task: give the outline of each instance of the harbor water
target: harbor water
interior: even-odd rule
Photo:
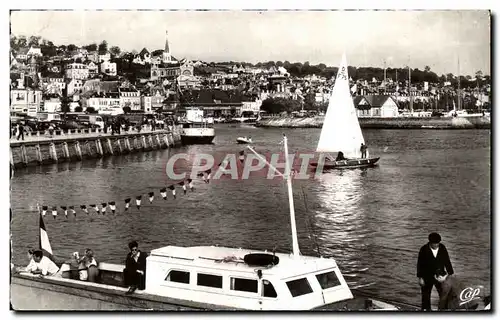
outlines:
[[[491,233],[491,189],[490,130],[367,130],[363,132],[371,156],[381,156],[378,166],[373,168],[327,172],[317,179],[297,180],[293,182],[298,237],[302,254],[334,257],[351,286],[389,298],[416,304],[420,304],[420,290],[416,276],[416,265],[419,248],[426,243],[429,232],[439,232],[449,252],[456,275],[471,285],[483,285],[490,293]],[[213,145],[197,145],[66,163],[19,169],[11,180],[11,207],[12,263],[27,264],[26,250],[38,246],[39,227],[36,205],[59,206],[75,206],[78,216],[65,218],[60,209],[58,218],[53,220],[49,209],[44,221],[56,257],[69,258],[72,252],[92,248],[99,261],[123,263],[131,240],[137,240],[141,250],[146,251],[166,245],[190,246],[215,244],[222,246],[262,249],[290,252],[292,246],[286,185],[279,181],[257,177],[246,180],[213,181],[208,184],[195,180],[195,190],[184,195],[179,187],[176,200],[169,193],[167,201],[160,198],[159,189],[172,183],[165,173],[166,162],[176,153],[205,153],[212,154],[237,153],[245,147],[236,143],[237,136],[251,136],[256,150],[260,152],[282,152],[281,138],[283,133],[288,135],[290,152],[306,152],[314,149],[321,129],[266,129],[243,125],[223,125],[216,126],[216,137]],[[117,212],[113,215],[108,208],[106,215],[86,214],[79,209],[79,205],[99,204],[116,200]],[[133,199],[129,211],[124,211],[123,200],[129,197]],[[134,198],[143,194],[142,207],[137,211]],[[155,191],[155,200],[150,204],[146,194]],[[190,163],[184,163],[186,171]]]

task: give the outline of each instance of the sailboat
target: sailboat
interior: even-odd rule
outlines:
[[[316,152],[327,154],[323,166],[324,169],[338,169],[367,167],[374,166],[381,157],[369,157],[368,150],[366,152],[366,157],[362,157],[361,148],[365,143],[349,87],[349,79],[345,52],[344,53],[330,98],[329,103],[323,124]],[[339,153],[341,157],[333,158],[329,153]],[[311,165],[315,167],[319,166],[319,162],[311,162]]]

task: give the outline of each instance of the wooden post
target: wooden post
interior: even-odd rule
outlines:
[[[160,138],[160,134],[157,134],[155,135],[158,146],[158,149],[161,149],[162,147],[161,141]]]
[[[118,145],[119,153],[122,154],[123,154],[123,150],[121,144],[121,140],[119,137],[116,141],[117,145]]]
[[[114,154],[112,146],[111,139],[109,138],[105,139],[107,140],[107,144],[109,149],[110,154],[112,155]]]
[[[96,139],[95,141],[97,152],[97,153],[99,156],[103,156],[103,152],[102,145],[100,139]]]
[[[37,143],[36,148],[37,159],[40,164],[43,163],[43,156],[42,156],[40,144],[38,144]]]
[[[63,149],[64,155],[66,159],[70,159],[70,155],[69,151],[68,144],[67,142],[63,142]]]
[[[148,141],[150,145],[151,149],[155,149],[154,147],[153,138],[152,140],[152,135],[149,135],[148,137]]]
[[[58,162],[57,151],[56,152],[56,147],[54,143],[50,143],[49,148],[50,157],[54,162]]]
[[[142,137],[143,149],[146,149],[147,148],[147,144],[145,135],[140,136]]]
[[[22,161],[26,166],[28,164],[28,160],[25,146],[23,143],[20,147],[21,151]]]
[[[165,140],[165,144],[167,145],[167,148],[170,148],[170,143],[168,141],[168,133],[165,133],[163,136],[163,140]]]
[[[77,155],[80,160],[83,159],[82,154],[82,153],[79,141],[77,141],[79,140],[75,141],[75,146],[74,144],[75,150]]]
[[[125,137],[125,148],[130,152],[132,151],[130,143],[129,137]]]

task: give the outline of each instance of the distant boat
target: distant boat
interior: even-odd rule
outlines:
[[[365,159],[361,157],[361,145],[365,143],[354,105],[349,86],[349,79],[345,54],[344,53],[330,98],[322,129],[316,151],[320,153],[327,153],[323,168],[326,169],[337,169],[367,167],[374,166],[380,157],[369,157],[367,150]],[[337,153],[342,156],[334,158],[330,153]],[[317,167],[319,162],[312,162],[311,165]]]
[[[248,144],[252,143],[252,141],[251,137],[238,137],[237,139],[237,143],[242,144]]]
[[[215,131],[213,125],[213,118],[205,118],[203,115],[203,110],[195,109],[187,109],[186,121],[182,122],[181,141],[183,145],[202,144],[211,144],[215,136]]]

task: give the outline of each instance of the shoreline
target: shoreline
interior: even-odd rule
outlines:
[[[364,129],[434,129],[491,129],[491,122],[490,118],[484,117],[466,117],[444,118],[437,118],[431,117],[427,118],[405,117],[399,118],[358,118],[360,127]],[[256,127],[271,128],[322,128],[324,117],[319,116],[312,118],[299,118],[285,117],[264,119],[255,124]]]

